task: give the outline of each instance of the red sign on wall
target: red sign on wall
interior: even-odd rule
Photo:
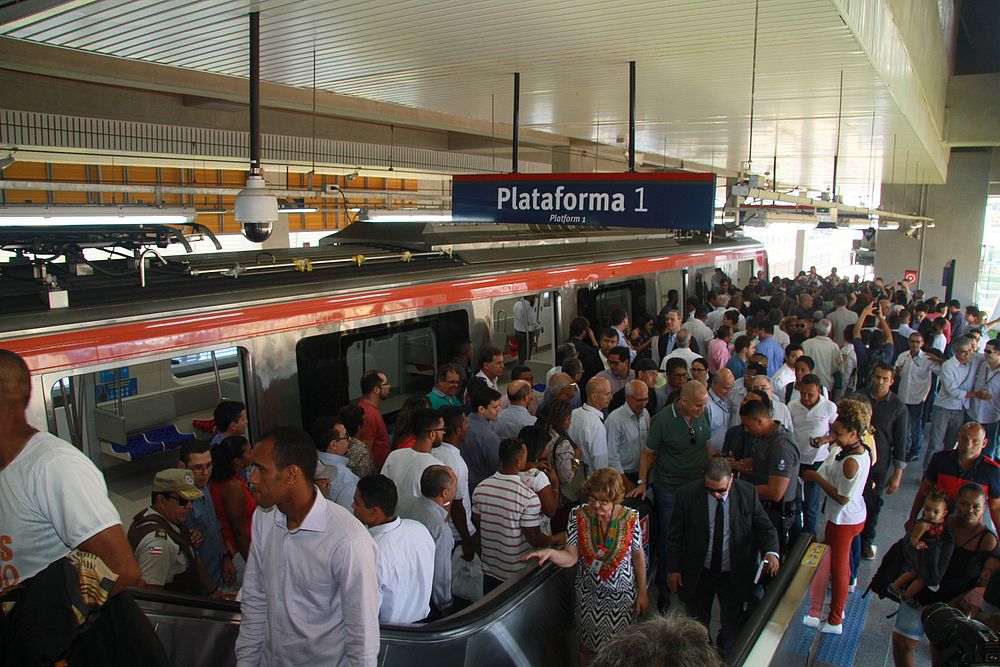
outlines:
[[[915,286],[918,281],[918,270],[905,270],[903,276],[904,280],[908,280],[910,284]]]

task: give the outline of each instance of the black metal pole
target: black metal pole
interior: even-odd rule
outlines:
[[[635,129],[636,121],[635,117],[636,103],[636,61],[629,61],[629,139],[628,143],[629,151],[628,171],[635,172],[635,156],[636,152],[635,143]]]
[[[519,132],[519,116],[520,76],[519,72],[514,72],[514,79],[513,108],[513,125],[512,148],[512,173],[518,173]]]
[[[259,175],[261,166],[260,127],[260,19],[259,12],[251,12],[250,16],[249,74],[250,84],[250,131],[251,175]]]

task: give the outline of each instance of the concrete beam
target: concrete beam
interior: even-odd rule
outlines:
[[[125,89],[245,105],[248,97],[247,81],[243,78],[212,74],[46,46],[24,41],[0,38],[0,68],[18,72],[25,72],[72,81],[96,83]],[[488,121],[321,91],[316,92],[316,114],[389,125],[399,129],[406,127],[416,130],[426,129],[489,136],[493,133],[511,136],[511,126],[503,123],[492,124]],[[265,108],[313,114],[313,90],[262,82],[262,103]],[[569,144],[569,138],[522,128],[519,136],[523,143],[548,147]],[[49,112],[62,113],[49,108]]]
[[[947,103],[948,111],[945,136],[947,143],[954,147],[969,147],[1000,146],[1000,73],[953,76],[949,79]]]

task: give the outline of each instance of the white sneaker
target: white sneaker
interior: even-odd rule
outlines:
[[[803,625],[813,628],[818,628],[821,624],[821,619],[807,614],[803,617],[802,621]]]
[[[843,623],[835,625],[833,625],[826,621],[823,625],[820,631],[825,634],[840,635],[843,633]]]
[[[849,588],[849,593],[851,593],[855,592],[857,585],[857,579],[855,578],[850,581]]]

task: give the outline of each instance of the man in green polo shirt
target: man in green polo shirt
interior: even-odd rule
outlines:
[[[428,393],[427,397],[432,408],[437,409],[446,406],[462,406],[462,399],[458,396],[460,387],[460,378],[458,370],[451,364],[443,364],[437,371],[435,387]]]
[[[706,387],[697,381],[688,381],[682,388],[678,400],[659,411],[651,421],[646,446],[641,458],[638,485],[628,496],[641,497],[645,494],[651,468],[656,464],[653,480],[657,527],[657,556],[660,564],[657,569],[658,609],[664,612],[670,605],[670,594],[666,578],[666,538],[676,500],[676,491],[687,483],[702,478],[704,469],[712,452],[710,443],[711,425],[705,410],[709,399]]]

